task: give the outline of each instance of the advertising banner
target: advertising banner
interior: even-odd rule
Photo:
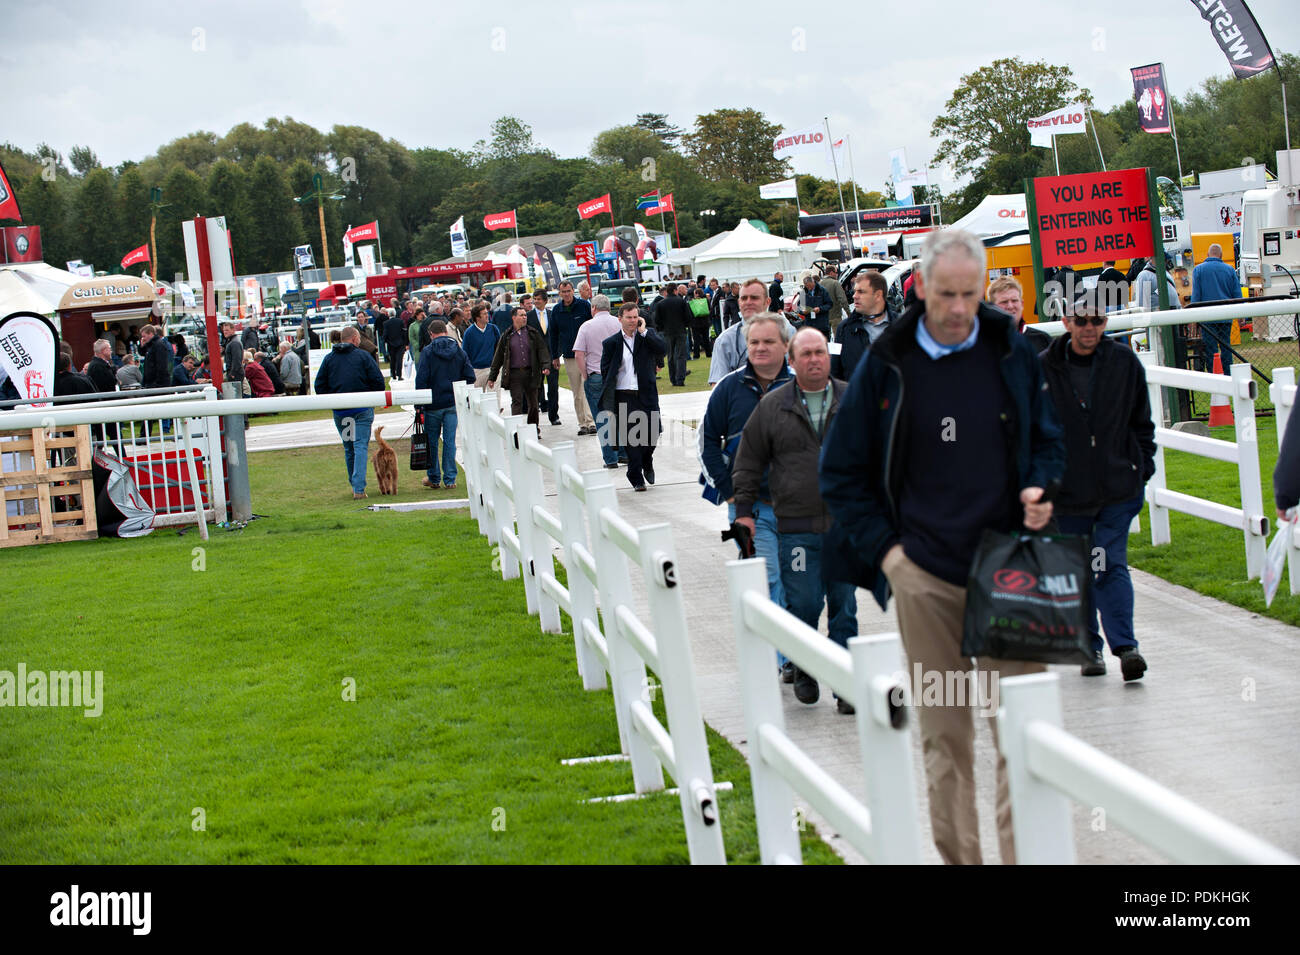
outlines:
[[[125,270],[132,265],[143,262],[147,264],[150,260],[149,249],[147,243],[129,252],[121,261],[121,268]]]
[[[49,398],[53,394],[57,335],[49,320],[33,312],[15,312],[0,320],[0,369],[12,382],[22,398],[35,400],[34,407],[45,407],[50,403],[36,400]]]
[[[484,227],[489,230],[508,229],[513,229],[517,227],[515,210],[511,210],[507,212],[486,215],[483,221]]]
[[[928,204],[909,206],[900,206],[878,209],[862,210],[858,213],[853,212],[810,215],[801,215],[799,221],[799,236],[833,235],[841,222],[847,221],[855,230],[888,230],[930,227],[933,223],[933,207]]]
[[[1146,169],[1130,169],[1105,172],[1033,179],[1035,206],[1033,227],[1038,233],[1043,267],[1054,267],[1077,263],[1151,256],[1154,252],[1150,200]]]
[[[1031,146],[1052,148],[1052,136],[1070,133],[1086,133],[1086,113],[1084,105],[1077,102],[1026,121],[1031,135]]]
[[[791,178],[772,183],[760,185],[760,198],[765,200],[796,199],[797,195],[796,183],[795,179]]]
[[[1157,63],[1131,69],[1134,87],[1134,96],[1139,108],[1139,122],[1142,129],[1149,133],[1170,133],[1172,129],[1168,104],[1168,98],[1163,75],[1163,64]]]
[[[44,261],[40,225],[12,226],[0,230],[3,234],[3,259],[9,263]]]
[[[612,207],[610,201],[610,194],[607,193],[600,197],[581,203],[577,208],[578,214],[581,219],[587,219],[600,213],[612,213]]]
[[[547,284],[551,288],[558,287],[560,279],[559,270],[552,250],[537,243],[534,247],[534,253],[541,265]]]
[[[450,230],[450,236],[452,256],[462,256],[468,253],[468,243],[463,216],[460,216],[452,226]]]
[[[1267,41],[1244,0],[1191,0],[1210,27],[1212,34],[1229,63],[1235,77],[1241,79],[1256,75],[1274,66],[1274,56]]]
[[[377,219],[368,224],[349,229],[345,234],[346,241],[354,245],[361,242],[374,241],[378,241],[378,228]]]
[[[799,129],[783,130],[773,139],[773,157],[780,159],[803,153],[827,151],[827,137],[825,129],[821,123]]]

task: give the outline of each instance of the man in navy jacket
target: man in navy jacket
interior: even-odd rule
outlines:
[[[322,361],[315,382],[316,394],[385,391],[383,375],[373,357],[360,347],[360,331],[354,326],[346,326],[341,331],[341,340]],[[332,413],[342,440],[349,478],[355,499],[365,498],[368,445],[374,417],[373,407],[336,409]]]
[[[666,344],[657,331],[647,328],[634,302],[622,305],[620,317],[621,331],[602,342],[601,371],[603,388],[600,398],[600,410],[616,413],[618,445],[626,449],[628,456],[627,476],[635,491],[644,491],[655,482],[653,455],[659,431],[659,402],[655,380],[656,363],[666,355]]]
[[[574,344],[579,328],[592,317],[590,300],[574,296],[572,282],[562,281],[559,286],[560,300],[550,309],[547,330],[548,344],[552,357],[552,370],[550,374],[547,406],[551,422],[558,425],[558,392],[557,381],[560,359],[563,357],[578,420],[578,435],[596,434],[596,429],[593,415],[587,404],[582,387],[582,378],[574,354]],[[537,292],[535,304],[545,310],[546,292]]]
[[[1206,259],[1193,269],[1191,303],[1212,302],[1229,302],[1241,299],[1241,283],[1236,270],[1222,260],[1222,245],[1215,243],[1208,246]],[[1200,322],[1202,349],[1206,372],[1213,372],[1213,357],[1216,350],[1220,352],[1223,373],[1228,373],[1232,363],[1232,353],[1230,343],[1231,321]]]
[[[427,475],[423,482],[426,487],[456,488],[455,440],[457,417],[453,385],[455,381],[475,382],[475,370],[464,351],[447,332],[446,322],[435,320],[431,325],[431,343],[421,352],[414,385],[417,390],[431,389],[431,404],[421,407],[429,443]],[[438,440],[442,439],[442,454],[438,454]]]
[[[953,675],[970,671],[970,660],[960,655],[968,573],[983,530],[1041,530],[1051,518],[1051,503],[1039,503],[1043,488],[1063,475],[1065,456],[1061,428],[1036,355],[1006,315],[981,302],[987,265],[983,245],[971,234],[951,229],[931,234],[924,247],[915,303],[875,342],[857,368],[824,445],[820,465],[821,494],[835,520],[823,564],[833,576],[872,590],[882,609],[893,591],[902,639],[912,665],[954,687]],[[964,697],[918,706],[935,843],[945,863],[981,863],[974,785],[974,726]],[[998,758],[997,819],[1002,862],[1013,863],[1015,853],[1004,761]],[[1003,676],[1043,671],[1041,664],[978,657],[977,667]]]

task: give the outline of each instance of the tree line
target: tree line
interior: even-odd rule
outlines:
[[[539,142],[529,126],[514,116],[502,116],[471,149],[411,148],[366,127],[336,125],[326,133],[288,117],[237,125],[222,136],[202,130],[177,138],[142,160],[105,169],[90,146],[73,145],[66,157],[44,142],[30,152],[6,142],[0,155],[28,223],[41,225],[46,260],[58,265],[77,257],[111,273],[128,251],[148,241],[152,187],[163,189],[157,225],[160,278],[185,270],[181,222],[198,214],[226,216],[233,235],[238,273],[288,270],[293,246],[310,243],[318,263],[323,263],[316,202],[294,202],[312,190],[313,174],[323,174],[326,193],[343,196],[324,205],[332,265],[340,262],[343,227],[378,220],[387,262],[409,266],[450,256],[449,225],[464,214],[471,249],[501,237],[482,228],[482,215],[516,208],[522,235],[576,230],[589,239],[606,218],[580,221],[576,204],[609,192],[619,224],[641,221],[654,230],[660,223],[637,212],[637,197],[655,190],[674,193],[681,243],[694,244],[747,218],[764,219],[774,234],[797,235],[796,204],[760,200],[758,185],[791,176],[788,162],[772,158],[770,144],[781,127],[753,108],[723,108],[697,116],[689,129],[677,128],[664,114],[648,113],[597,134],[586,156],[562,158]],[[1133,99],[1099,110],[1068,67],[1003,58],[962,78],[930,132],[940,142],[931,165],[948,164],[970,183],[946,197],[935,186],[920,198],[942,201],[945,222],[958,218],[989,194],[1021,191],[1024,177],[1054,173],[1052,150],[1031,148],[1025,120],[1079,99],[1092,106],[1097,136],[1109,167],[1153,166],[1159,175],[1177,178],[1172,138],[1141,132]],[[1185,172],[1236,166],[1250,159],[1269,163],[1284,144],[1279,80],[1273,72],[1244,82],[1211,77],[1183,98],[1171,97]],[[1100,168],[1093,136],[1073,135],[1057,139],[1062,174]],[[833,178],[798,175],[800,205],[810,213],[838,211],[839,197]],[[878,209],[894,194],[889,182],[871,191],[858,184],[858,206]],[[1294,78],[1300,58],[1282,54],[1283,71]],[[1300,88],[1288,82],[1289,101],[1300,104]],[[851,208],[855,198],[846,182],[843,201]]]

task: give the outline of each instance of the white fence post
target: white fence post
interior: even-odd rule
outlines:
[[[459,447],[460,466],[463,476],[471,518],[479,522],[480,534],[484,531],[479,509],[477,473],[472,468],[474,433],[472,425],[472,411],[470,399],[474,389],[461,380],[453,383],[455,409],[458,417],[457,435]]]
[[[765,559],[729,560],[727,566],[731,611],[737,642],[740,684],[747,739],[750,747],[749,759],[761,862],[765,864],[798,864],[802,861],[793,787],[761,757],[759,727],[769,725],[785,730],[779,682],[774,678],[777,662],[776,650],[747,624],[743,610],[743,597],[748,591],[768,596]]]
[[[850,638],[848,647],[853,663],[857,720],[862,761],[867,783],[867,803],[872,819],[872,842],[876,854],[871,861],[876,864],[916,864],[920,862],[922,844],[913,772],[910,734],[905,728],[912,708],[899,635],[888,634]]]
[[[1012,814],[1017,864],[1074,864],[1076,860],[1069,801],[1067,797],[1034,775],[1028,761],[1026,728],[1031,721],[1041,720],[1055,726],[1062,726],[1062,719],[1058,676],[1053,673],[1040,673],[1002,679],[1000,685],[1002,705],[997,716],[1000,748],[1004,757],[1013,810]]]
[[[1157,491],[1167,489],[1164,452],[1163,448],[1157,442],[1154,460],[1155,470],[1147,485],[1149,490],[1147,497],[1151,527],[1151,537],[1153,546],[1171,543],[1169,509],[1156,502]],[[1150,370],[1157,365],[1155,352],[1142,352],[1137,355],[1147,372],[1149,399],[1154,427],[1159,428],[1164,427],[1164,389],[1151,382]]]
[[[538,600],[539,586],[537,581],[534,545],[535,528],[532,518],[530,496],[527,489],[534,481],[522,449],[523,434],[532,429],[523,415],[513,415],[504,419],[506,425],[505,448],[507,467],[511,482],[520,561],[526,596],[526,608],[529,615],[538,614]]]
[[[620,631],[616,616],[618,606],[634,607],[628,560],[617,544],[605,534],[602,515],[606,511],[618,513],[615,490],[606,477],[604,484],[591,484],[586,488],[589,529],[597,570],[601,613],[609,660],[609,669],[622,750],[630,756],[636,793],[664,789],[662,767],[646,741],[632,728],[630,704],[648,694],[649,686],[644,663],[633,647],[629,646]]]
[[[506,536],[511,533],[514,523],[514,504],[511,496],[496,484],[498,474],[508,477],[505,444],[506,438],[494,429],[491,420],[486,419],[484,433],[488,455],[488,473],[485,479],[492,484],[492,515],[496,533],[496,539],[499,544],[498,553],[503,579],[512,579],[519,576],[519,562],[507,544]],[[503,428],[506,422],[500,421]]]
[[[1270,387],[1270,394],[1275,410],[1275,422],[1277,433],[1277,445],[1280,452],[1289,419],[1294,410],[1296,395],[1296,373],[1295,368],[1279,366],[1273,370],[1274,380]],[[1300,521],[1293,521],[1288,525],[1287,548],[1290,594],[1294,596],[1300,593],[1300,545],[1297,541],[1297,532],[1300,528]],[[1266,502],[1271,509],[1272,503]]]
[[[578,670],[585,690],[604,689],[607,685],[604,666],[587,642],[583,625],[586,620],[599,629],[596,587],[582,568],[578,553],[590,555],[583,499],[578,496],[583,487],[580,482],[576,490],[571,482],[584,480],[577,467],[576,451],[571,441],[552,448],[554,473],[559,501],[560,520],[565,532],[564,557],[572,612],[571,617]]]
[[[494,511],[497,491],[493,475],[489,449],[493,436],[489,429],[488,420],[495,398],[491,395],[480,393],[471,396],[470,401],[475,439],[475,462],[477,469],[477,485],[480,497],[480,525],[491,544],[501,544]]]
[[[693,864],[726,864],[726,860],[719,820],[719,810],[703,719],[700,709],[684,606],[670,525],[660,524],[638,529],[642,570],[646,579],[650,617],[658,654],[658,675],[662,684],[665,710],[674,750],[676,779]]]
[[[1248,579],[1261,579],[1264,566],[1270,522],[1263,504],[1255,410],[1255,385],[1250,364],[1238,362],[1233,365],[1230,372],[1234,387],[1233,399],[1235,432],[1238,449],[1238,467],[1244,525],[1243,532],[1245,545]]]
[[[539,621],[543,633],[562,633],[560,609],[556,601],[541,585],[543,575],[555,576],[551,536],[535,517],[536,510],[544,509],[543,480],[543,467],[526,454],[529,443],[544,447],[534,436],[536,430],[530,430],[525,424],[516,428],[512,461],[519,476],[514,482],[516,498],[522,533],[523,525],[527,525],[527,542],[521,535],[521,544],[528,555],[529,568],[536,585]]]
[[[205,421],[205,439],[211,484],[211,500],[214,510],[214,523],[223,524],[227,519],[227,503],[225,477],[226,471],[225,462],[222,456],[221,427],[222,418],[210,417]],[[209,385],[202,393],[204,402],[217,402],[219,398],[217,390]]]

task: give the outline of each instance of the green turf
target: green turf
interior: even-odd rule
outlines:
[[[0,551],[7,588],[5,638],[0,668],[103,670],[103,715],[93,719],[66,708],[0,708],[0,863],[365,862],[683,863],[688,860],[678,800],[665,795],[621,804],[587,805],[583,799],[632,790],[627,763],[561,767],[561,758],[617,752],[618,738],[609,692],[584,692],[576,675],[572,635],[543,635],[525,611],[522,583],[502,581],[468,512],[371,513],[352,502],[338,446],[251,455],[254,511],[267,516],[201,544],[196,530],[157,529],[149,538],[55,544]],[[749,772],[738,751],[709,731],[715,779],[734,782],[736,792],[720,794],[724,841],[734,863],[758,860]],[[419,489],[417,476],[403,468],[401,500],[463,495]],[[806,862],[838,861],[811,831],[804,836]],[[203,810],[206,829],[196,832],[194,810]],[[344,700],[348,680],[355,681],[355,701]]]
[[[1284,578],[1270,608],[1265,607],[1260,580],[1247,581],[1243,534],[1238,530],[1176,512],[1170,512],[1171,545],[1152,546],[1148,505],[1142,510],[1142,531],[1129,537],[1129,564],[1175,583],[1253,611],[1300,627],[1300,597],[1290,597],[1288,583]],[[1184,453],[1165,451],[1168,488],[1232,506],[1241,506],[1237,465]],[[1256,418],[1265,514],[1275,520],[1272,475],[1278,448],[1275,420],[1269,416]],[[1233,427],[1211,429],[1212,437],[1234,440]]]

